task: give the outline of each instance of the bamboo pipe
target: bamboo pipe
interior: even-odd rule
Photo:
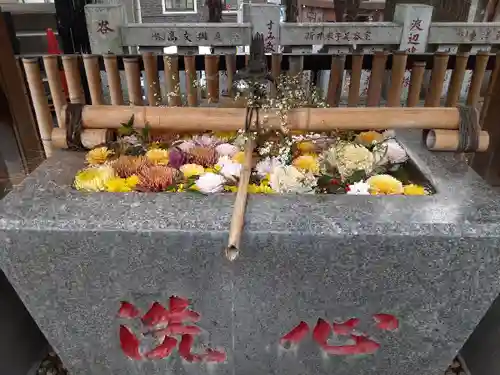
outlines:
[[[128,92],[130,105],[143,105],[141,85],[140,77],[141,75],[139,64],[139,59],[136,57],[125,57],[123,59],[126,78]]]
[[[219,100],[219,57],[215,55],[205,55],[205,69],[207,92],[208,103],[217,103]]]
[[[146,89],[147,93],[148,103],[151,106],[156,106],[161,104],[161,94],[159,82],[157,62],[157,55],[151,52],[147,52],[143,54],[144,71],[145,71],[147,87]]]
[[[459,143],[459,133],[457,130],[439,129],[433,129],[428,132],[426,136],[425,141],[427,148],[431,151],[457,151]],[[481,131],[479,135],[479,141],[478,148],[477,152],[483,152],[487,150],[489,145],[489,134],[485,131]]]
[[[104,104],[103,100],[103,96],[101,88],[101,81],[98,57],[97,55],[83,55],[83,61],[91,98],[92,104],[99,105]]]
[[[113,131],[109,129],[84,129],[81,134],[81,142],[83,146],[87,149],[91,149],[99,145],[105,144],[112,140]],[[67,149],[68,147],[66,137],[66,129],[54,128],[52,132],[52,143],[53,147],[61,149]]]
[[[78,55],[62,55],[62,62],[64,71],[68,86],[69,98],[71,103],[85,104],[85,99],[84,94],[81,83],[80,73],[79,66]]]
[[[52,100],[56,114],[58,126],[62,128],[66,125],[61,121],[60,114],[62,109],[66,103],[66,100],[61,80],[61,74],[58,65],[58,60],[57,55],[47,55],[43,57],[44,66],[47,77]]]
[[[445,106],[450,107],[455,106],[458,102],[466,70],[466,66],[469,58],[469,53],[465,52],[459,52],[456,56],[456,61],[455,68],[453,71],[450,84],[448,88],[448,92]]]
[[[117,57],[113,55],[109,54],[110,55],[104,55],[103,57],[108,83],[112,105],[123,105],[124,103],[122,91],[121,86],[121,80],[118,68]]]
[[[361,78],[362,72],[363,54],[359,52],[355,52],[352,57],[352,67],[350,81],[349,85],[348,102],[348,107],[355,107],[359,104]]]
[[[398,107],[372,108],[345,108],[303,108],[290,111],[288,115],[288,128],[295,130],[322,131],[337,129],[363,130],[370,129],[376,130],[391,129],[458,129],[460,117],[458,109],[441,107],[429,108],[416,107],[412,108]],[[199,107],[195,108],[183,107],[170,108],[166,107],[134,106],[100,106],[88,105],[83,107],[82,116],[82,123],[84,128],[91,129],[114,129],[119,128],[121,123],[126,123],[134,114],[134,125],[141,128],[147,123],[154,129],[177,131],[200,131],[205,130],[228,131],[235,131],[244,128],[245,108],[215,108]],[[280,119],[276,110],[272,109],[263,116],[266,126],[274,128],[280,128]]]
[[[240,175],[239,183],[231,220],[229,234],[228,245],[225,251],[226,258],[230,261],[234,261],[239,256],[241,236],[244,225],[244,220],[248,194],[248,187],[252,170],[253,153],[255,146],[255,142],[250,136],[246,142],[245,148],[244,161]]]
[[[179,75],[178,64],[178,55],[172,55],[174,56],[164,55],[164,70],[166,89],[168,104],[170,107],[182,105],[180,93]]]
[[[395,51],[393,54],[393,63],[391,75],[391,81],[389,90],[388,94],[387,105],[389,107],[395,107],[401,105],[401,94],[405,72],[406,65],[407,59],[407,53],[404,51]]]
[[[31,96],[38,126],[40,135],[46,156],[47,157],[51,156],[53,149],[51,139],[53,127],[53,121],[49,109],[47,97],[43,86],[40,69],[38,61],[38,58],[22,58],[27,81]]]
[[[415,107],[418,103],[420,99],[420,95],[424,76],[426,63],[424,62],[414,62],[412,69],[410,78],[410,82],[407,100],[407,107]]]

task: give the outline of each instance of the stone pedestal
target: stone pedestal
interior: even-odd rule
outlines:
[[[315,195],[302,196],[286,195],[252,196],[249,202],[240,257],[232,264],[223,256],[235,195],[204,196],[180,193],[150,194],[83,194],[70,188],[75,171],[83,165],[83,155],[65,152],[47,161],[1,202],[0,213],[0,264],[28,308],[73,375],[235,374],[240,375],[268,374],[297,375],[397,375],[414,373],[441,375],[500,292],[499,205],[497,196],[464,164],[452,154],[429,153],[420,145],[420,131],[399,135],[416,166],[430,179],[438,193],[423,197],[385,196]],[[171,295],[190,299],[191,318],[197,334],[192,349],[193,356],[212,348],[228,357],[199,362],[186,360],[186,346],[175,350],[165,359],[146,359],[144,351],[136,353],[131,331],[142,344],[149,339],[141,334],[141,318],[155,301],[176,312],[169,302]],[[353,339],[369,341],[364,355],[354,355],[348,350],[323,352],[314,340],[326,332],[312,332],[319,318],[334,325],[336,334],[328,332],[330,345],[351,345]],[[122,300],[134,304],[136,310],[122,307],[121,319],[116,318]],[[125,344],[122,351],[119,342],[120,330]]]

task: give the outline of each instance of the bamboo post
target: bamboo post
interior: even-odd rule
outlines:
[[[458,130],[438,129],[433,129],[428,132],[426,136],[425,141],[427,148],[431,151],[457,151],[459,144],[460,136]],[[479,135],[479,143],[477,152],[484,152],[488,149],[489,143],[489,134],[485,131],[481,131]]]
[[[108,83],[110,94],[111,100],[111,104],[116,105],[124,105],[123,95],[121,87],[121,81],[117,61],[117,56],[109,54],[103,56],[104,63],[107,76]]]
[[[384,78],[385,72],[385,68],[388,55],[386,51],[376,51],[373,57],[373,64],[369,84],[367,95],[367,106],[379,106],[380,102],[381,95],[382,85]]]
[[[480,96],[480,92],[482,84],[486,70],[489,57],[489,52],[479,51],[476,56],[476,62],[466,102],[467,105],[472,106],[476,106]]]
[[[480,124],[483,124],[485,116],[488,110],[489,105],[491,100],[491,96],[493,91],[493,88],[500,74],[500,52],[497,52],[495,60],[495,65],[489,81],[487,90],[484,99],[483,105],[481,110],[480,119]]]
[[[369,129],[380,130],[389,128],[394,129],[450,129],[457,130],[460,118],[458,109],[442,107],[431,108],[417,107],[413,108],[395,107],[369,108],[365,107],[355,108],[303,108],[291,110],[288,114],[288,122],[287,127],[292,130],[317,131],[327,131],[336,129],[359,130]],[[222,131],[236,131],[243,128],[246,108],[180,107],[123,106],[96,106],[92,105],[83,107],[82,116],[82,124],[85,129],[115,129],[120,127],[120,123],[127,122],[133,114],[135,119],[134,125],[139,128],[144,127],[147,122],[153,129],[177,131],[203,131],[207,130]],[[281,120],[276,110],[272,109],[266,113],[264,126],[274,129],[281,129]]]
[[[355,52],[352,56],[352,67],[350,81],[349,85],[348,102],[348,107],[355,107],[359,104],[360,91],[360,87],[362,71],[363,58],[363,54],[359,52]]]
[[[244,225],[244,220],[248,194],[248,187],[252,169],[253,151],[255,147],[255,141],[250,137],[248,137],[245,147],[244,156],[244,161],[240,175],[240,178],[232,215],[229,233],[228,245],[225,251],[226,257],[229,261],[234,261],[239,256],[241,237]]]
[[[97,105],[104,104],[102,91],[101,87],[101,83],[100,70],[99,65],[98,56],[94,55],[83,55],[83,61],[88,84],[92,103]]]
[[[401,95],[403,83],[406,67],[407,57],[407,53],[404,51],[397,51],[393,53],[393,62],[391,76],[391,81],[389,90],[388,95],[387,106],[393,107],[401,105]]]
[[[217,103],[219,100],[219,69],[218,65],[219,61],[219,57],[216,55],[205,55],[205,72],[207,89],[208,103]]]
[[[459,52],[456,56],[456,60],[455,67],[452,73],[451,80],[449,87],[445,105],[448,107],[452,107],[457,105],[459,98],[465,74],[468,60],[470,54],[466,52]]]
[[[281,72],[281,65],[282,55],[279,53],[274,53],[272,54],[271,63],[271,72],[272,76],[275,81],[275,82],[279,79]],[[277,90],[275,86],[276,85],[271,85],[271,88],[270,93],[272,98],[276,98],[277,96]]]
[[[189,106],[194,107],[192,106],[197,106],[198,102],[198,86],[196,66],[195,56],[190,55],[186,55],[184,58],[185,69],[186,81],[187,101]]]
[[[53,127],[53,122],[48,103],[47,95],[43,86],[38,58],[22,58],[27,81],[31,96],[40,135],[46,156],[47,157],[51,157],[53,149],[51,140]]]
[[[161,92],[159,82],[158,72],[157,55],[151,52],[147,52],[142,55],[144,65],[144,69],[146,78],[148,104],[151,106],[156,106],[161,104]]]
[[[227,96],[231,98],[234,97],[234,75],[236,71],[236,55],[232,54],[226,54],[225,57],[226,68],[227,78]]]
[[[126,78],[128,92],[130,105],[138,106],[142,106],[143,102],[141,86],[140,73],[139,61],[138,57],[124,57],[123,59]]]
[[[343,73],[344,73],[345,57],[343,56],[332,56],[329,82],[327,92],[327,97],[326,101],[329,106],[333,107],[338,106],[339,98],[338,94],[340,89],[342,85]]]
[[[58,126],[62,128],[65,127],[60,115],[63,108],[66,103],[66,100],[61,80],[61,73],[59,69],[57,55],[47,55],[43,57],[44,66],[48,81],[50,91],[54,108],[56,115]]]
[[[435,52],[433,62],[433,67],[431,75],[431,81],[426,95],[425,102],[425,107],[436,107],[440,105],[442,91],[445,79],[448,63],[449,57],[448,53],[444,52]]]
[[[78,55],[63,55],[62,60],[64,71],[68,86],[69,98],[71,103],[85,104],[85,99],[84,94],[81,83],[80,73],[79,66]]]
[[[164,55],[164,70],[166,89],[168,101],[168,105],[172,107],[175,106],[182,106],[180,92],[178,61],[178,55]]]
[[[410,78],[410,82],[407,100],[407,107],[413,107],[417,106],[417,105],[420,100],[420,96],[425,70],[425,66],[426,66],[425,62],[414,62],[412,69]]]

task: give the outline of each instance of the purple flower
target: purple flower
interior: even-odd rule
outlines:
[[[174,168],[178,169],[184,164],[187,162],[187,156],[183,151],[178,148],[172,148],[169,152],[169,165]]]

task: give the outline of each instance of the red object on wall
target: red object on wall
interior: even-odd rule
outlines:
[[[48,54],[57,55],[61,55],[62,53],[59,47],[59,45],[56,37],[52,29],[48,28],[46,31],[46,35],[48,50]],[[60,73],[61,77],[61,81],[62,87],[66,97],[68,96],[68,90],[66,78],[63,70],[61,70]]]

